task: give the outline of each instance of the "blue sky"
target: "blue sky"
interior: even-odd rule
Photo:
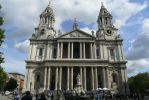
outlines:
[[[129,76],[131,76],[141,72],[149,71],[149,31],[148,33],[149,25],[149,11],[148,13],[149,5],[149,0],[51,0],[51,4],[55,14],[56,21],[55,26],[56,30],[61,30],[62,32],[66,32],[71,31],[73,21],[76,16],[80,29],[85,31],[91,33],[92,30],[97,31],[97,23],[96,23],[100,8],[102,2],[104,2],[105,7],[112,13],[113,17],[113,22],[115,26],[119,29],[119,32],[124,40],[124,50],[126,57],[128,61],[127,65],[128,69],[127,71]],[[38,26],[39,20],[39,16],[48,4],[49,0],[0,0],[0,3],[3,7],[0,13],[4,18],[5,22],[3,26],[2,26],[5,30],[5,36],[6,34],[5,42],[2,47],[1,50],[4,52],[5,62],[3,66],[7,72],[14,72],[25,73],[25,61],[27,58],[27,54],[29,43],[28,39],[29,39],[34,31],[34,28]]]

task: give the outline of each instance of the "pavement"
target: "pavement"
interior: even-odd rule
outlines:
[[[0,93],[0,100],[13,100],[13,97],[11,96],[2,96]]]

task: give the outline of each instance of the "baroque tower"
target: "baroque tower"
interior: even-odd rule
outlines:
[[[38,38],[42,39],[49,38],[54,38],[56,35],[56,31],[54,27],[55,22],[55,18],[53,10],[51,7],[51,3],[49,1],[49,3],[45,10],[41,13],[40,18],[40,22],[37,28],[35,28],[35,34],[33,34],[32,38]]]

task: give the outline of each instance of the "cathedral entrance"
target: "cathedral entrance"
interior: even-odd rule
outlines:
[[[66,90],[67,88],[67,84],[66,86],[67,82],[66,80],[67,74],[67,67],[63,67],[62,70],[62,90]]]
[[[92,90],[91,84],[92,85],[91,72],[91,68],[89,67],[86,68],[86,74],[87,72],[86,77],[87,80],[86,81],[87,86],[87,90],[90,90],[88,91]]]
[[[75,67],[73,71],[74,71],[73,74],[73,88],[76,86],[77,82],[77,80],[76,79],[78,74],[80,74],[80,72],[79,67]]]
[[[50,90],[54,90],[55,88],[55,73],[51,73],[51,83]],[[56,68],[52,67],[51,70],[51,72],[55,72],[56,70]]]

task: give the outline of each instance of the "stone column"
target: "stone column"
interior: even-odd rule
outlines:
[[[57,59],[59,59],[60,49],[60,43],[58,41],[57,46]]]
[[[80,41],[80,59],[82,59],[82,43]]]
[[[71,57],[73,60],[73,41],[71,44]]]
[[[70,41],[68,44],[68,58],[70,58]]]
[[[103,51],[102,44],[100,44],[100,58],[103,59],[104,58],[103,55]]]
[[[48,70],[48,89],[50,89],[51,83],[50,85],[51,81],[51,67],[49,67]]]
[[[125,59],[124,53],[122,45],[120,45],[121,49],[122,60],[126,60]]]
[[[30,85],[29,76],[29,72],[30,74],[29,68],[25,69],[27,70],[26,78],[26,82],[25,86],[26,84],[25,89],[29,89],[29,83]]]
[[[61,90],[62,77],[62,67],[60,67],[59,80],[59,90]]]
[[[90,58],[93,59],[93,52],[92,43],[90,43]]]
[[[47,60],[48,59],[50,58],[50,44],[48,44],[47,47],[46,53],[48,54],[45,55]]]
[[[25,73],[24,86],[23,86],[25,90],[27,88],[28,78],[28,70],[27,67]]]
[[[47,79],[46,81],[47,77],[47,67],[45,67],[44,78],[44,90],[48,89],[46,88],[47,84],[46,86]]]
[[[101,50],[102,48],[103,59],[107,58],[105,56],[105,52],[104,45],[102,43]],[[107,51],[107,50],[106,49],[106,51]]]
[[[91,70],[92,82],[92,90],[94,90],[94,68],[92,66]]]
[[[109,80],[109,73],[108,68],[105,69],[106,73],[105,71],[106,75],[106,87],[109,88],[110,87]]]
[[[71,68],[67,67],[67,90],[69,90],[70,76],[69,78],[70,74],[70,69]]]
[[[58,67],[56,67],[56,71],[55,80],[55,90],[57,90],[58,78]]]
[[[107,87],[106,86],[105,79],[105,69],[106,68],[102,67],[102,71],[103,79],[103,88]]]
[[[50,50],[50,55],[49,53],[50,59],[52,59],[52,55],[53,47],[55,47],[51,45]]]
[[[28,77],[28,89],[32,90],[31,89],[31,83],[30,85],[31,81],[30,79],[31,79],[30,75],[31,73],[31,69],[27,69],[29,70]]]
[[[85,41],[83,44],[83,57],[85,60],[86,56],[85,53],[86,55],[85,50]]]
[[[94,56],[96,60],[97,58],[96,48],[96,44],[94,42]]]
[[[32,93],[35,89],[34,90],[35,81],[35,75],[36,74],[32,75]]]
[[[63,43],[61,41],[61,58],[63,58]]]
[[[71,67],[71,90],[73,90],[73,67]]]
[[[86,67],[84,67],[84,90],[86,90]]]
[[[80,67],[80,79],[82,85],[82,67]]]
[[[123,58],[121,52],[121,48],[119,44],[118,43],[118,48],[119,58],[120,62]]]
[[[98,87],[98,76],[97,71],[97,67],[95,67],[95,89],[99,88]]]

